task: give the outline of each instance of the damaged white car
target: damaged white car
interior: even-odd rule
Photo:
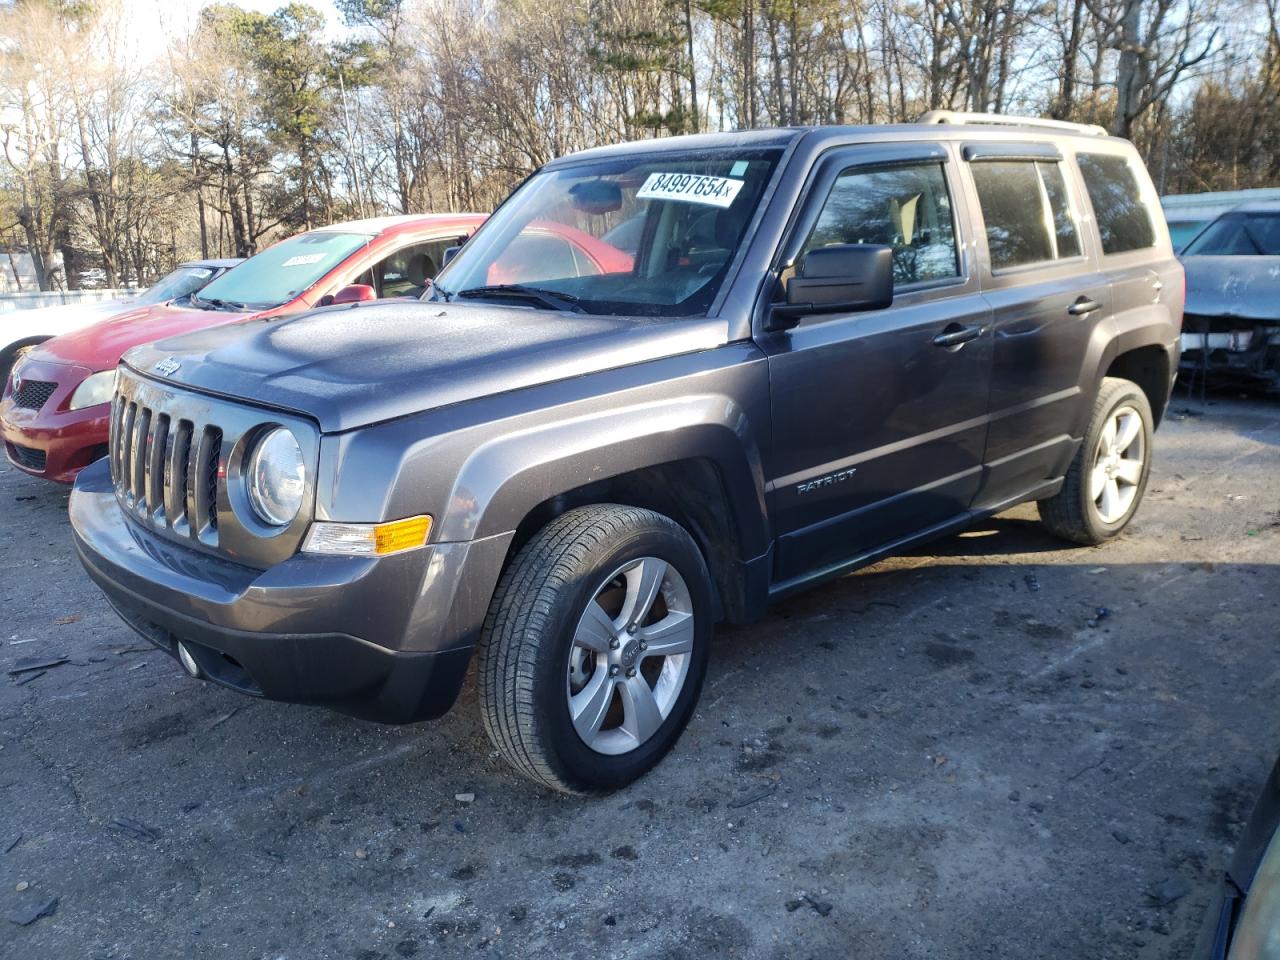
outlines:
[[[1209,383],[1280,391],[1280,201],[1246,203],[1217,217],[1186,245],[1180,257],[1185,269],[1187,289],[1182,339],[1181,369],[1190,386],[1202,389]]]

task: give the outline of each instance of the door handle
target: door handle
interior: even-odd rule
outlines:
[[[1086,297],[1081,297],[1067,308],[1067,312],[1073,316],[1083,316],[1101,309],[1102,304]]]
[[[978,338],[982,335],[984,328],[980,326],[966,326],[956,327],[952,325],[932,339],[932,343],[936,346],[947,348],[961,345]]]

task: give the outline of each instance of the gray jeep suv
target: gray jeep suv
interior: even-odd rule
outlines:
[[[69,506],[80,558],[122,617],[196,676],[260,697],[317,704],[388,723],[434,718],[452,706],[474,654],[483,723],[499,750],[523,774],[574,793],[618,788],[641,775],[669,751],[691,716],[704,678],[714,623],[758,618],[769,602],[1031,499],[1051,532],[1078,544],[1098,544],[1120,534],[1140,504],[1177,361],[1184,284],[1151,183],[1133,147],[1095,128],[944,113],[914,125],[767,130],[629,143],[558,158],[527,179],[454,257],[419,302],[356,304],[206,331],[132,350],[119,369],[109,456],[80,474]]]

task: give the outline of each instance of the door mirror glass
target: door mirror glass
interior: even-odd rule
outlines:
[[[450,246],[443,251],[442,258],[442,266],[448,264],[458,253],[461,249],[461,244]]]

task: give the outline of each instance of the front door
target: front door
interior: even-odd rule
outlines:
[[[768,466],[777,540],[774,583],[781,587],[839,567],[896,542],[964,516],[980,483],[991,359],[990,308],[979,291],[958,223],[966,222],[954,178],[956,160],[942,144],[864,146],[842,150],[818,165],[798,228],[785,250],[782,263],[796,264],[808,249],[835,243],[889,244],[894,250],[895,300],[886,310],[809,317],[791,330],[762,334],[760,344],[769,356],[774,445]],[[780,287],[795,270],[783,269]]]

